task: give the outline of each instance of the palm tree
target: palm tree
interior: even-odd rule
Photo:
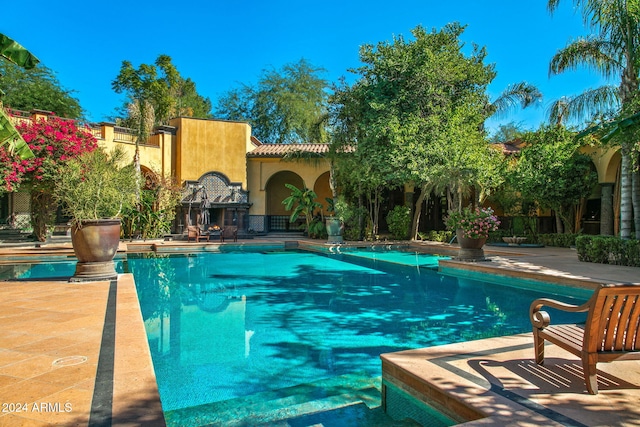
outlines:
[[[638,61],[640,57],[640,15],[638,0],[573,0],[574,6],[581,8],[584,21],[594,30],[595,34],[577,39],[556,53],[550,63],[549,74],[556,74],[586,66],[598,72],[607,79],[620,77],[620,84],[616,87],[609,85],[589,90],[577,96],[565,99],[557,106],[562,108],[552,108],[550,120],[557,122],[561,113],[566,117],[590,119],[597,113],[603,116],[618,114],[629,109],[638,91]],[[636,238],[640,238],[640,200],[634,202],[634,184],[640,189],[639,175],[632,173],[632,141],[621,140],[621,195],[620,218],[620,238],[629,239],[632,234],[633,211],[636,215]],[[548,0],[548,8],[552,13],[559,6],[560,0]]]
[[[542,100],[542,95],[537,87],[526,82],[520,82],[508,86],[496,99],[485,107],[487,117],[499,117],[510,113],[515,109],[520,108],[524,109],[537,103]]]

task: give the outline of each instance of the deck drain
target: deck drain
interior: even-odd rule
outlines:
[[[71,366],[80,364],[85,362],[89,359],[85,356],[70,356],[62,358],[56,360],[51,364],[54,366]]]

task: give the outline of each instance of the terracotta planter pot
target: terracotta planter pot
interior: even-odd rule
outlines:
[[[486,242],[487,238],[474,239],[472,238],[463,237],[463,231],[459,228],[456,232],[456,237],[460,247],[459,253],[457,259],[465,261],[480,261],[485,260],[484,254],[483,247]]]
[[[74,276],[69,280],[73,281],[113,280],[117,278],[117,274],[113,260],[119,246],[121,223],[120,219],[83,220],[79,226],[73,226],[71,232],[72,243],[75,255],[78,259]]]
[[[343,229],[342,221],[340,219],[332,217],[325,217],[325,223],[328,236],[328,243],[342,243],[343,241],[342,233]]]

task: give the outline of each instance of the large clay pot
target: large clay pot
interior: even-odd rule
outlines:
[[[325,217],[325,223],[328,236],[328,243],[343,243],[343,239],[342,235],[343,225],[341,220],[337,218],[333,217]]]
[[[86,220],[72,227],[71,234],[73,248],[78,261],[74,276],[69,280],[74,281],[112,280],[117,278],[117,274],[113,260],[119,246],[121,219],[100,219],[98,220]]]
[[[463,237],[463,231],[459,228],[456,232],[456,237],[460,247],[457,259],[464,261],[481,261],[485,260],[483,247],[486,242],[487,238],[474,239],[474,238]]]

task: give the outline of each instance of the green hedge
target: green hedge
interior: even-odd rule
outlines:
[[[418,232],[418,236],[419,236],[421,240],[430,241],[440,242],[445,243],[449,243],[452,239],[455,234],[451,231],[444,230],[442,231],[431,230],[427,232]]]
[[[581,234],[564,234],[550,233],[548,234],[539,234],[532,243],[538,243],[547,246],[559,247],[563,247],[568,248],[576,245],[576,240]]]
[[[581,234],[560,234],[554,233],[533,235],[526,233],[523,235],[518,233],[517,236],[528,238],[524,243],[531,244],[541,244],[545,246],[562,247],[571,247],[576,245],[576,238]],[[491,232],[488,241],[490,243],[503,242],[502,237],[510,237],[514,235],[507,230],[499,230],[494,232]]]
[[[624,240],[614,236],[603,236],[581,235],[576,240],[576,245],[579,261],[607,264],[640,267],[640,241],[632,239]]]

